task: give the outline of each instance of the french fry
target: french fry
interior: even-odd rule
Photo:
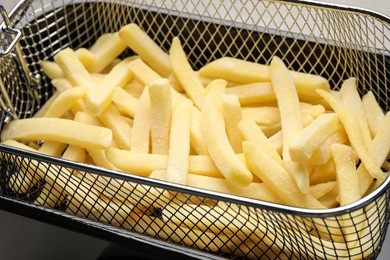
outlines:
[[[297,184],[300,190],[305,193],[309,192],[309,176],[307,164],[303,162],[294,162],[291,157],[289,145],[296,134],[297,134],[302,130],[303,126],[298,96],[293,82],[286,67],[281,59],[275,56],[272,60],[269,70],[271,80],[279,107],[282,127],[283,129],[283,160],[287,165]]]
[[[243,138],[241,134],[239,129],[238,124],[242,119],[242,115],[240,103],[237,96],[224,94],[220,97],[222,98],[222,102],[224,118],[226,130],[230,144],[231,144],[233,149],[236,154],[242,153],[242,144]]]
[[[172,114],[172,105],[171,86],[169,80],[164,78],[153,81],[147,86],[149,94],[150,102],[150,130],[152,146],[152,153],[163,154],[168,154],[170,138],[170,129]]]
[[[58,157],[60,157],[65,150],[67,148],[68,144],[60,142],[52,141],[44,141],[44,143],[40,146],[38,150],[39,152],[44,154],[53,156]]]
[[[23,141],[31,141],[44,140],[62,142],[90,149],[103,149],[109,147],[112,141],[112,131],[106,128],[87,125],[84,125],[72,120],[55,118],[33,118],[29,119],[22,119],[11,121],[1,133],[1,141],[12,139]]]
[[[138,100],[130,94],[123,89],[123,88],[118,87],[113,90],[112,95],[112,101],[118,109],[118,110],[123,111],[126,115],[132,117],[130,118],[134,118],[135,112],[137,108],[138,104]]]
[[[139,59],[132,60],[129,64],[128,66],[130,70],[133,74],[136,80],[140,83],[145,86],[156,80],[163,78],[149,66],[141,59],[137,58]]]
[[[60,66],[56,63],[51,61],[45,61],[45,60],[40,62],[40,65],[44,74],[50,78],[51,80],[65,77],[65,75],[63,71]]]
[[[141,29],[138,25],[132,23],[122,27],[119,31],[119,34],[122,40],[137,54],[150,66],[162,76],[167,78],[172,72],[172,70],[168,54],[163,51],[149,36],[146,32]]]
[[[331,93],[320,90],[317,92],[326,100],[336,113],[340,121],[343,125],[353,148],[365,167],[373,178],[377,178],[379,180],[383,180],[386,176],[375,162],[373,158],[369,154],[366,148],[359,123],[355,117],[351,113],[338,99],[334,97]]]
[[[102,38],[101,42],[91,47],[90,51],[95,55],[95,62],[88,67],[88,71],[92,73],[98,73],[102,71],[116,58],[128,47],[126,45],[119,36],[119,33],[115,32],[117,33],[108,34]]]
[[[88,91],[86,98],[86,102],[87,110],[93,114],[99,116],[106,109],[107,109],[111,102],[111,95],[115,87],[122,87],[132,79],[133,75],[128,67],[129,62],[134,59],[131,57],[125,59],[119,63],[104,77],[102,81],[93,88]]]
[[[321,203],[308,193],[303,193],[298,187],[292,176],[282,167],[278,164],[258,145],[249,141],[243,141],[243,149],[246,161],[249,168],[254,174],[258,175],[261,180],[271,189],[272,189],[285,204],[298,207],[311,208],[325,208]]]
[[[48,184],[50,183],[45,183],[43,186],[42,190],[39,195],[34,201],[33,203],[36,205],[40,205],[41,206],[50,208],[54,208],[58,206],[65,201],[65,191],[59,187],[59,186],[54,183],[54,185]]]
[[[246,84],[258,82],[270,82],[270,67],[266,65],[251,62],[229,57],[222,57],[207,64],[199,70],[200,75],[203,76],[213,78],[221,78],[230,81],[242,84]],[[299,95],[303,94],[312,97],[319,97],[315,89],[322,89],[325,91],[330,91],[329,82],[324,78],[320,76],[298,72],[290,71],[291,77]]]
[[[312,156],[315,150],[321,146],[327,138],[331,136],[338,128],[338,119],[336,113],[329,113],[321,115],[317,118],[308,126],[304,128],[292,138],[288,146],[290,155],[290,158],[294,161],[308,161]]]
[[[189,169],[190,136],[190,132],[191,112],[192,104],[188,101],[181,100],[176,102],[173,109],[170,135],[169,148],[169,156],[167,164],[167,174],[166,179],[168,181],[185,185],[187,182],[187,177]]]
[[[208,147],[209,152],[217,167],[225,177],[229,181],[238,185],[243,186],[249,185],[253,179],[252,174],[242,162],[236,157],[233,149],[229,142],[225,129],[222,107],[221,94],[225,90],[226,82],[223,80],[216,80],[208,85],[208,89],[205,96],[202,113],[202,131],[204,139]]]
[[[79,87],[75,87],[70,89],[69,89],[59,94],[59,96],[53,102],[47,110],[43,116],[43,117],[60,118],[68,111],[69,111],[74,104],[80,99],[84,97],[87,92],[87,89]]]
[[[193,101],[196,107],[200,109],[202,108],[203,98],[205,93],[205,89],[201,82],[199,81],[190,64],[187,59],[187,58],[180,41],[176,36],[172,40],[171,47],[169,53],[169,57],[172,68],[176,78],[185,91],[186,95]]]
[[[98,37],[89,49],[89,51],[95,54],[96,53],[102,48],[104,48],[104,46],[107,41],[113,35],[110,33],[103,33]]]
[[[105,127],[111,129],[113,136],[113,138],[116,142],[119,148],[124,149],[131,150],[131,144],[132,128],[122,115],[121,115],[114,106],[110,105],[106,110],[102,112],[99,118]]]
[[[253,83],[238,85],[233,87],[226,87],[226,94],[232,94],[237,96],[242,106],[253,104],[268,102],[277,100],[276,99],[271,82],[259,82]]]
[[[89,50],[85,48],[79,48],[75,50],[75,54],[76,54],[78,58],[84,66],[84,67],[88,69],[95,61],[95,57],[94,53]]]
[[[57,91],[57,92],[61,93],[74,87],[72,85],[66,78],[55,78],[57,79],[53,79],[51,82],[54,88],[55,87]]]
[[[57,91],[52,94],[52,95],[39,109],[33,116],[34,118],[43,117],[46,112],[54,101],[56,100],[60,93],[61,92]]]
[[[67,79],[71,82],[73,86],[77,86],[88,89],[92,88],[96,85],[93,81],[91,76],[72,49],[69,48],[65,48],[55,55],[54,58],[55,62],[60,66],[64,73]]]
[[[131,140],[131,151],[143,153],[149,153],[150,126],[151,116],[151,109],[149,93],[148,88],[144,88],[144,90],[138,102],[138,106],[135,112]]]
[[[86,156],[86,149],[77,146],[71,145],[69,145],[66,149],[61,157],[64,159],[79,162],[85,162]]]
[[[209,152],[202,133],[202,114],[197,108],[193,107],[191,111],[191,122],[190,139],[191,147],[195,150],[197,154],[202,155],[209,155]]]
[[[355,117],[359,123],[360,127],[361,127],[361,131],[366,148],[368,149],[372,140],[371,138],[371,134],[369,129],[367,117],[365,116],[365,112],[363,104],[359,94],[357,90],[356,79],[352,77],[344,81],[341,87],[339,92],[340,94],[341,100],[345,108],[349,110]]]
[[[362,98],[362,102],[367,121],[368,125],[371,135],[372,138],[374,138],[380,128],[385,116],[385,114],[380,106],[377,101],[372,91],[368,91]]]

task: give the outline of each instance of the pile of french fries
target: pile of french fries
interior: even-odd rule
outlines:
[[[222,57],[207,64],[197,71],[193,70],[178,36],[172,39],[169,53],[164,52],[137,24],[128,24],[117,32],[104,34],[89,48],[63,49],[54,56],[54,61],[41,61],[42,70],[50,80],[56,92],[32,118],[10,121],[0,135],[3,144],[61,158],[183,185],[301,208],[324,209],[347,205],[357,201],[377,188],[386,178],[390,169],[388,160],[390,148],[390,113],[383,112],[371,90],[360,97],[355,78],[346,79],[338,90],[331,90],[327,78],[288,70],[283,61],[275,55],[269,66],[230,57]],[[185,200],[184,196],[157,188],[148,188],[123,181],[113,181],[108,178],[56,167],[51,171],[46,163],[33,164],[27,161],[18,162],[28,170],[21,175],[15,174],[10,180],[10,186],[17,192],[26,192],[43,177],[47,188],[34,203],[52,208],[65,198],[69,212],[187,244],[194,244],[198,248],[214,251],[231,252],[234,246],[240,249],[235,254],[256,257],[256,252],[264,252],[270,247],[275,248],[267,253],[290,249],[278,244],[275,235],[279,226],[268,227],[257,224],[265,219],[252,218],[250,214],[221,202],[207,204],[203,201]],[[321,244],[337,241],[340,252],[356,244],[358,233],[352,223],[368,224],[356,219],[343,221],[341,227],[329,230],[314,223],[307,224],[317,230],[317,234],[309,234],[307,239],[322,240]],[[162,217],[153,217],[151,207],[162,209]],[[123,57],[129,48],[134,56]],[[237,246],[236,239],[247,242]],[[297,227],[301,232],[307,228]]]

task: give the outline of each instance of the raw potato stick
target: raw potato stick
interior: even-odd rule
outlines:
[[[276,99],[271,82],[258,82],[254,83],[244,84],[226,88],[226,94],[232,94],[237,96],[242,106],[246,105],[262,103],[266,102],[275,101]]]
[[[137,59],[131,61],[128,66],[130,70],[133,74],[136,80],[144,86],[148,85],[155,80],[161,79],[162,77],[149,66],[141,59],[137,58]]]
[[[243,163],[242,161],[238,160],[231,145],[230,144],[225,129],[222,107],[221,94],[225,90],[226,82],[223,80],[216,80],[211,83],[208,86],[207,92],[204,99],[202,114],[202,131],[204,139],[208,147],[209,152],[217,167],[225,177],[227,180],[240,186],[246,186],[250,184],[253,178],[252,174]]]
[[[382,109],[379,105],[372,91],[368,91],[362,98],[362,102],[367,121],[371,135],[372,138],[374,138],[380,128],[385,116],[385,114]]]
[[[232,95],[223,94],[221,97],[222,99],[223,111],[226,130],[228,137],[233,149],[236,154],[242,153],[242,144],[243,138],[240,132],[238,127],[238,123],[242,120],[242,115],[240,103],[236,96]]]
[[[142,153],[149,153],[150,126],[151,116],[151,110],[149,94],[148,88],[144,88],[144,90],[138,102],[138,106],[135,112],[131,140],[131,151]]]
[[[66,112],[70,110],[73,105],[80,99],[84,97],[87,92],[87,89],[79,87],[75,87],[70,89],[69,89],[59,94],[59,95],[53,102],[48,109],[44,115],[44,117],[61,118]]]
[[[50,78],[51,80],[65,77],[65,75],[63,71],[60,66],[56,63],[51,61],[45,61],[45,60],[40,62],[40,65],[44,74]]]
[[[123,88],[118,87],[113,90],[112,97],[112,101],[119,110],[122,111],[132,118],[134,118],[135,112],[137,108],[138,104],[138,99],[137,99],[133,96],[124,90]]]

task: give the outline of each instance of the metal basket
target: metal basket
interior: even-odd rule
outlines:
[[[321,75],[329,79],[332,87],[337,89],[343,80],[352,76],[357,77],[360,93],[372,90],[384,111],[390,110],[390,29],[389,18],[365,10],[299,1],[120,1],[25,0],[20,2],[11,12],[8,20],[2,9],[5,20],[0,40],[0,82],[2,102],[2,125],[14,117],[23,118],[30,117],[46,102],[53,92],[49,79],[42,73],[39,62],[50,59],[63,48],[89,47],[102,33],[118,31],[123,25],[134,22],[144,29],[166,52],[173,36],[179,36],[193,68],[198,69],[203,65],[219,57],[228,56],[267,64],[275,54],[281,57],[290,69]],[[380,252],[389,222],[389,178],[374,192],[354,204],[329,210],[309,210],[285,206],[173,184],[50,157],[1,145],[0,150],[0,208],[52,222],[62,221],[63,226],[125,243],[131,240],[178,252],[186,256],[205,258],[297,258],[310,259],[375,258]],[[177,205],[162,209],[169,196],[176,193]],[[347,243],[342,241],[345,235],[353,238]],[[351,233],[343,234],[347,222]],[[132,214],[123,214],[129,206]],[[195,220],[194,213],[202,217]]]

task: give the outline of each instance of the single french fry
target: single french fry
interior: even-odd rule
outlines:
[[[68,111],[69,111],[74,104],[80,99],[84,97],[87,92],[87,89],[79,87],[74,87],[63,92],[58,96],[56,100],[53,101],[53,102],[43,116],[45,117],[60,118]]]
[[[276,99],[271,82],[258,82],[252,83],[239,85],[232,87],[226,87],[226,94],[232,94],[237,96],[242,106],[253,104],[268,102],[277,100]]]
[[[359,123],[355,117],[351,113],[341,102],[341,101],[334,97],[331,93],[320,90],[317,92],[326,100],[336,113],[340,121],[343,125],[348,136],[350,142],[353,148],[365,167],[373,178],[377,178],[379,180],[383,180],[386,176],[370,155],[366,149],[363,137],[361,133],[361,129]]]
[[[64,73],[67,79],[71,82],[73,86],[77,86],[82,87],[88,89],[92,88],[96,85],[93,81],[91,76],[72,49],[68,48],[65,48],[55,55],[54,58],[55,62],[60,66]]]
[[[168,80],[170,81],[171,85],[173,88],[174,89],[179,93],[184,93],[185,91],[181,85],[181,84],[176,77],[174,73],[173,73],[168,76]]]
[[[57,91],[52,94],[52,95],[39,109],[33,116],[34,118],[43,117],[44,115],[51,105],[57,98],[60,94],[60,93],[61,92]]]
[[[274,161],[274,159],[265,152],[262,147],[250,141],[243,141],[243,149],[246,161],[249,168],[254,174],[258,175],[261,180],[276,193],[279,198],[287,205],[306,208],[325,208],[321,203],[308,193],[303,193],[298,187],[292,176],[282,167]]]
[[[387,112],[383,120],[381,127],[378,131],[373,140],[368,150],[368,153],[375,161],[377,165],[382,165],[386,160],[390,151],[390,112]],[[363,165],[359,165],[357,171],[357,175],[359,180],[359,184],[360,194],[363,195],[365,194],[372,183],[374,179],[367,170],[367,168]],[[384,181],[380,179],[376,181],[379,185]],[[384,173],[385,177],[389,175]]]
[[[55,118],[32,118],[28,119],[24,119],[14,120],[8,123],[1,134],[1,141],[12,139],[23,141],[31,141],[44,140],[62,142],[90,149],[103,149],[109,147],[112,141],[112,131],[106,128],[87,125],[82,124],[72,120]]]
[[[192,104],[188,101],[181,100],[176,102],[173,109],[172,117],[172,121],[170,134],[169,149],[169,156],[167,166],[167,181],[185,185],[187,182],[187,177],[189,169],[190,136],[190,132],[191,112]]]
[[[60,157],[63,152],[64,152],[68,145],[68,144],[62,142],[50,141],[44,141],[44,143],[40,146],[38,150],[39,152],[44,154],[53,156],[58,157]]]
[[[191,122],[190,139],[191,147],[195,150],[197,154],[202,155],[209,155],[208,149],[202,134],[202,114],[197,108],[193,107],[191,111]]]
[[[331,159],[327,161],[327,163],[319,165],[314,165],[310,173],[310,184],[313,185],[321,183],[324,183],[336,180],[336,176],[334,171],[334,167],[333,160]]]
[[[113,91],[115,87],[122,87],[132,79],[133,75],[128,67],[129,62],[134,58],[130,57],[125,59],[119,63],[104,77],[102,81],[93,88],[88,91],[86,98],[86,102],[87,110],[93,114],[98,116],[102,114],[105,109],[107,109],[111,102],[111,96]]]
[[[45,60],[40,62],[40,65],[44,74],[50,78],[51,80],[59,78],[63,78],[65,75],[63,71],[60,66],[56,63],[51,61],[45,61]]]
[[[118,87],[113,90],[112,95],[112,101],[115,105],[117,108],[126,113],[126,115],[131,116],[129,117],[134,118],[135,112],[137,108],[138,104],[138,100],[133,96],[124,90],[123,88]]]
[[[367,117],[365,116],[365,112],[363,104],[359,94],[357,90],[357,86],[356,79],[352,77],[344,81],[339,91],[341,100],[345,108],[349,110],[355,117],[359,123],[361,129],[361,133],[367,150],[372,140],[370,131],[369,129]]]
[[[336,187],[337,187],[337,182],[335,181],[330,181],[328,182],[318,183],[318,184],[310,186],[310,193],[314,198],[319,199],[324,196],[330,192]]]
[[[290,77],[289,72],[281,59],[275,56],[272,60],[270,65],[269,72],[279,108],[283,133],[283,161],[285,161],[299,188],[302,192],[307,193],[309,192],[309,174],[307,166],[304,162],[298,162],[292,161],[290,154],[290,150],[289,146],[293,138],[302,130],[303,126],[298,95],[291,77]]]
[[[280,112],[278,107],[268,106],[261,106],[257,107],[243,107],[242,110],[243,117],[253,119],[257,124],[265,126],[272,126],[280,123]]]
[[[151,116],[151,110],[149,93],[148,88],[145,88],[138,102],[138,106],[135,112],[131,140],[131,151],[142,153],[149,153],[150,126]]]
[[[236,157],[233,149],[229,142],[225,129],[222,107],[221,94],[225,90],[226,82],[223,80],[216,80],[208,85],[208,89],[205,96],[202,113],[202,131],[204,139],[208,147],[208,150],[217,167],[225,177],[229,181],[238,185],[243,186],[249,185],[253,179],[252,174],[242,162]]]
[[[55,87],[57,91],[57,92],[61,93],[72,88],[74,88],[73,87],[69,80],[65,78],[55,78],[57,79],[53,79],[51,82],[54,88]]]
[[[265,65],[229,57],[224,57],[213,61],[201,68],[199,72],[201,76],[224,79],[228,81],[236,82],[242,84],[246,84],[258,82],[270,82],[270,66]],[[290,71],[291,77],[299,95],[301,94],[312,97],[319,97],[315,89],[322,89],[325,91],[330,91],[329,81],[320,76],[298,72]]]
[[[79,162],[85,162],[86,156],[86,149],[77,146],[71,145],[69,145],[66,149],[61,157],[64,159]]]
[[[159,73],[163,77],[168,77],[172,72],[172,70],[168,54],[163,51],[153,40],[148,34],[137,25],[132,23],[122,27],[119,31],[120,38],[127,44],[127,46],[131,49],[143,59],[149,66],[153,66],[153,69]]]
[[[136,80],[140,83],[145,86],[156,80],[163,78],[141,59],[137,58],[139,59],[132,60],[128,65],[128,66],[130,70],[133,74]]]
[[[377,101],[372,91],[368,91],[362,98],[362,102],[368,125],[371,135],[372,138],[374,138],[380,128],[385,116],[385,114],[380,106]]]
[[[107,41],[113,35],[110,33],[103,33],[98,37],[89,49],[89,51],[95,54],[96,53],[102,48],[104,48],[104,46]]]
[[[336,113],[328,113],[326,114],[322,114],[317,118],[308,126],[304,128],[293,137],[288,145],[289,149],[290,157],[293,161],[308,161],[311,157],[315,150],[321,146],[327,138],[331,136],[338,128],[338,119]]]
[[[131,144],[132,128],[121,114],[117,110],[114,106],[110,105],[107,109],[103,111],[99,117],[100,121],[104,124],[103,125],[108,128],[112,130],[113,138],[116,142],[119,148],[124,149],[131,150]]]
[[[172,40],[171,47],[169,53],[169,57],[172,68],[175,76],[185,91],[186,95],[193,101],[196,107],[200,109],[202,108],[203,98],[205,93],[205,89],[201,82],[199,81],[190,64],[187,59],[187,58],[180,41],[178,37],[174,37]]]
[[[79,48],[75,50],[75,54],[76,54],[78,58],[84,66],[88,71],[88,69],[95,61],[95,57],[94,53],[89,50],[85,48]]]
[[[149,94],[150,102],[150,130],[152,146],[152,153],[163,154],[168,154],[170,138],[170,129],[172,114],[172,105],[171,87],[170,83],[168,79],[162,78],[151,82],[148,86],[147,84]]]
[[[242,119],[242,115],[240,103],[237,96],[224,94],[221,96],[222,100],[223,112],[224,116],[225,126],[229,141],[233,149],[236,154],[242,153],[242,144],[243,138],[239,129],[238,124]]]
[[[96,44],[95,46],[91,47],[90,51],[95,55],[95,61],[88,67],[88,71],[92,73],[98,73],[102,71],[116,58],[128,47],[126,45],[119,36],[119,33],[116,32],[105,36],[101,42]]]

